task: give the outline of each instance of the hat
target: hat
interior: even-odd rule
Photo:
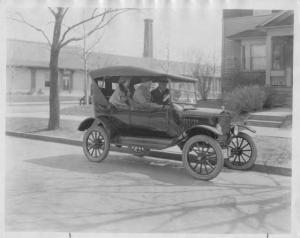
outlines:
[[[125,81],[129,81],[132,79],[129,77],[122,77],[122,75],[119,79],[119,83],[122,83],[120,84],[127,82]]]

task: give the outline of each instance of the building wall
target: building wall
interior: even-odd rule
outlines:
[[[7,84],[6,82],[7,88],[7,92],[15,93],[19,92],[26,93],[30,92],[31,80],[31,73],[29,69],[28,68],[18,67],[7,67]]]
[[[29,67],[12,67],[8,66],[6,72],[6,87],[7,93],[31,93],[31,71]],[[83,96],[84,83],[83,85],[84,76],[83,71],[74,71],[73,76],[73,83],[70,91],[62,91],[62,85],[61,72],[59,71],[59,76],[60,95],[70,95],[74,96],[79,95]],[[35,85],[36,85],[35,89],[34,94],[41,93],[45,95],[49,95],[49,87],[46,87],[45,82],[49,81],[50,73],[49,69],[45,69],[38,68],[36,71],[36,81]]]
[[[78,94],[82,95],[84,94],[83,89],[84,91],[84,72],[82,71],[74,71],[73,78],[73,87],[72,92],[73,90],[74,94]]]
[[[240,70],[241,54],[241,50],[240,43],[237,41],[231,40],[226,37],[248,29],[253,29],[259,24],[269,19],[273,15],[265,15],[263,16],[250,16],[230,18],[223,19],[223,29],[222,62],[222,77],[229,78],[231,77]]]
[[[46,87],[45,84],[46,81],[49,81],[49,74],[50,76],[49,70],[45,69],[38,69],[36,73],[36,92],[40,91],[45,94],[49,94],[49,87]]]

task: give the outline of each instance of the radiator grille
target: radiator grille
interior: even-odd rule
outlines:
[[[228,134],[230,131],[231,126],[232,118],[231,114],[227,112],[222,112],[219,117],[219,123],[222,129],[223,134]]]
[[[201,124],[201,121],[199,119],[195,118],[184,118],[184,128],[187,129],[188,129],[196,125]]]

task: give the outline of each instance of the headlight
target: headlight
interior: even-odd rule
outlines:
[[[217,122],[216,127],[217,131],[221,133],[222,134],[223,134],[221,125],[218,123]]]
[[[236,124],[234,127],[233,133],[234,135],[238,135],[239,132],[239,128]]]

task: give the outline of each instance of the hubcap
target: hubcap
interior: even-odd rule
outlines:
[[[241,137],[235,136],[237,137],[233,137],[228,147],[229,148],[231,153],[229,154],[231,155],[228,159],[232,164],[237,166],[241,166],[247,163],[248,163],[251,158],[252,154],[252,150],[251,146],[248,141]]]
[[[215,150],[209,143],[201,142],[197,142],[193,144],[190,147],[188,154],[188,159],[189,167],[195,172],[199,174],[207,175],[214,171],[215,168],[217,163],[217,155]]]

